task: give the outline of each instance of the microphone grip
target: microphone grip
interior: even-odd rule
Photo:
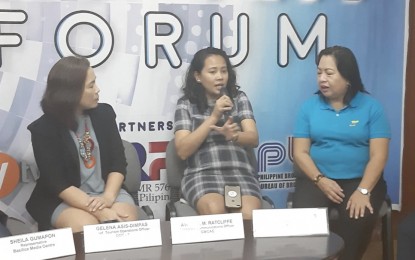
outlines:
[[[231,117],[231,111],[225,111],[223,112],[225,123],[228,119],[230,115]],[[225,86],[223,86],[220,90],[221,97],[222,95],[226,95],[229,96],[227,90]]]

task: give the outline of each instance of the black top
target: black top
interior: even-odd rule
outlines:
[[[38,222],[39,230],[44,230],[50,227],[51,217],[55,209],[62,201],[59,197],[60,193],[71,186],[80,187],[80,167],[78,150],[70,134],[69,129],[52,117],[44,114],[38,119],[31,123],[27,128],[31,131],[32,143],[35,159],[40,172],[40,177],[37,181],[36,185],[26,205],[28,211],[34,219]],[[110,172],[119,172],[126,175],[126,161],[123,146],[115,120],[116,116],[112,107],[107,104],[99,104],[97,107],[86,112],[90,117],[100,148],[100,155],[102,171],[102,176],[105,182]]]

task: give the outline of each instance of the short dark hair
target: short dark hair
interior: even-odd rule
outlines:
[[[332,46],[324,49],[320,52],[316,60],[316,64],[318,65],[323,55],[324,56],[332,56],[336,63],[337,69],[344,79],[348,81],[350,85],[347,90],[346,94],[343,101],[345,104],[349,104],[349,103],[358,92],[363,92],[368,93],[365,89],[363,84],[361,78],[357,61],[354,54],[349,48],[341,46]],[[320,91],[317,92],[322,98],[323,96]]]
[[[188,69],[185,77],[185,81],[182,89],[184,93],[184,97],[188,98],[191,103],[196,104],[200,112],[204,112],[208,108],[207,100],[204,89],[199,82],[197,82],[194,76],[195,72],[201,72],[205,65],[205,60],[209,57],[213,55],[218,55],[224,58],[226,65],[228,73],[228,81],[226,86],[227,92],[231,97],[236,96],[239,86],[236,85],[236,72],[235,72],[228,56],[225,51],[217,48],[211,47],[207,47],[196,52],[192,60]]]
[[[79,105],[84,89],[87,72],[90,67],[89,60],[83,57],[69,56],[60,59],[51,69],[48,76],[46,89],[41,102],[41,106],[45,114],[53,117],[70,129],[76,130],[77,126],[75,116],[76,110]]]

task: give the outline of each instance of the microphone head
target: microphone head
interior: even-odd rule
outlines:
[[[228,93],[226,87],[227,86],[222,86],[220,90],[220,95],[228,95]]]

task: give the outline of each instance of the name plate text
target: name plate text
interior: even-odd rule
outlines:
[[[244,231],[242,213],[233,213],[229,214],[206,215],[186,217],[179,217],[171,218],[171,224],[172,244],[176,244],[200,242],[224,240],[239,239],[244,238]]]
[[[98,252],[116,250],[136,248],[162,245],[160,225],[160,219],[153,219],[151,220],[134,221],[126,222],[121,222],[84,226],[84,235],[85,253]]]
[[[74,243],[73,236],[71,228],[65,228],[61,229],[56,229],[48,231],[38,232],[0,238],[1,259],[47,259],[73,255],[76,253]]]

